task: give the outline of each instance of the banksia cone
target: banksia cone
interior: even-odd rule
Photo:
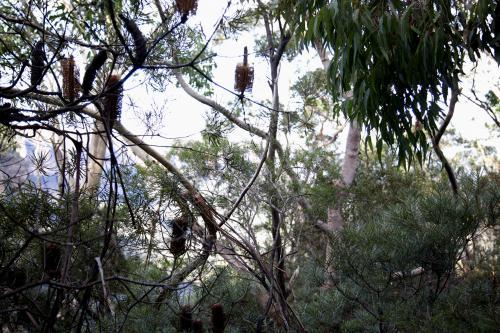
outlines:
[[[60,264],[62,253],[60,248],[57,244],[49,243],[45,245],[44,258],[44,272],[52,279],[57,279],[60,275]]]
[[[118,119],[121,113],[122,99],[123,88],[119,81],[120,81],[120,77],[117,75],[111,75],[106,85],[106,94],[104,98],[104,112],[103,116],[109,121],[111,128],[113,125],[114,121]]]
[[[83,95],[88,95],[92,87],[94,81],[98,72],[104,64],[107,59],[107,52],[104,50],[100,50],[97,54],[93,59],[87,68],[83,78],[82,87],[82,91]]]
[[[423,124],[418,120],[415,121],[414,131],[417,132],[421,131],[423,128]]]
[[[196,13],[197,7],[197,0],[176,0],[176,3],[178,12],[185,16],[189,15],[190,14],[194,15]]]
[[[181,217],[176,219],[172,221],[172,233],[170,245],[170,252],[176,257],[178,257],[186,252],[186,241],[185,232],[187,228],[187,221],[185,217]]]
[[[4,285],[12,289],[16,289],[21,287],[26,284],[27,277],[26,275],[26,271],[22,268],[14,267],[12,267],[8,269],[1,275],[0,276],[0,285]]]
[[[134,47],[135,55],[132,60],[134,65],[139,67],[143,64],[147,57],[146,40],[142,33],[139,29],[135,22],[120,14],[119,16],[123,21],[125,27],[130,34],[133,38],[134,42]]]
[[[221,304],[217,303],[212,305],[211,310],[212,314],[211,319],[214,333],[223,333],[224,331],[225,326],[226,322],[226,317],[224,313],[223,307]]]
[[[44,67],[45,54],[43,41],[36,42],[36,44],[32,52],[31,57],[31,86],[35,86],[39,84],[42,78]]]
[[[181,311],[179,315],[179,327],[180,331],[189,331],[192,327],[193,322],[192,317],[192,313],[190,305],[186,305],[181,308]]]
[[[80,89],[78,68],[75,66],[75,62],[73,56],[70,56],[70,58],[66,58],[61,60],[61,64],[63,77],[63,97],[72,102],[75,100],[78,95]]]
[[[242,93],[246,91],[251,92],[253,84],[254,74],[254,68],[248,65],[248,50],[246,46],[244,49],[244,56],[243,63],[239,63],[236,68],[235,73],[235,82],[234,89]]]
[[[192,323],[192,327],[191,331],[194,333],[203,333],[204,331],[203,322],[200,320],[194,320]]]

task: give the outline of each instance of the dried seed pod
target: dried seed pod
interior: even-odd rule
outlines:
[[[106,89],[107,91],[103,101],[104,109],[103,107],[104,112],[103,116],[108,120],[111,127],[113,126],[115,120],[119,119],[121,112],[122,100],[123,88],[120,82],[120,77],[117,75],[111,75],[106,85]]]
[[[189,331],[192,327],[193,322],[192,317],[192,311],[190,305],[186,305],[181,308],[181,311],[179,315],[179,327],[180,331]]]
[[[155,303],[157,303],[157,309],[160,309],[161,307],[161,306],[167,297],[171,293],[171,289],[163,288],[158,295],[158,296],[156,299]]]
[[[81,86],[83,95],[88,95],[92,87],[94,81],[96,77],[97,73],[104,64],[107,59],[107,52],[104,50],[100,50],[97,54],[93,59],[87,68],[83,78],[82,87]]]
[[[68,57],[70,58],[61,59],[61,63],[63,78],[63,97],[67,99],[71,102],[75,100],[78,95],[80,89],[79,78],[79,73],[78,69],[75,65],[75,62],[73,56]]]
[[[176,219],[172,221],[172,233],[170,245],[170,252],[175,256],[173,257],[178,257],[186,252],[186,238],[185,234],[187,227],[187,220],[184,216]]]
[[[422,131],[423,127],[423,124],[418,120],[416,120],[415,123],[414,127],[414,131],[417,132]]]
[[[31,85],[34,86],[38,85],[42,79],[44,67],[44,61],[46,57],[44,49],[44,41],[38,41],[35,46],[32,52],[31,57]]]
[[[195,320],[192,322],[192,326],[191,331],[194,333],[203,333],[204,331],[203,322],[200,320]]]
[[[119,17],[123,20],[125,27],[130,34],[133,38],[134,42],[134,47],[135,55],[132,60],[134,65],[138,67],[142,65],[146,59],[147,56],[146,41],[145,37],[139,29],[135,22],[120,14]]]
[[[223,333],[225,328],[226,320],[226,318],[223,307],[221,304],[217,303],[212,305],[211,310],[212,316],[211,314],[211,319],[214,333]]]
[[[10,122],[18,120],[16,118],[16,113],[18,116],[19,110],[13,107],[11,103],[3,103],[5,104],[0,104],[0,124],[8,125]]]
[[[5,271],[0,277],[0,285],[4,285],[12,289],[16,289],[21,287],[26,284],[27,277],[26,275],[26,271],[22,268],[15,267],[11,267]]]
[[[57,244],[51,243],[45,244],[44,255],[44,272],[52,279],[57,279],[60,275],[60,264],[62,253],[60,248]]]
[[[235,82],[234,89],[242,93],[246,92],[251,92],[253,86],[254,74],[254,68],[248,65],[248,50],[246,46],[244,49],[244,56],[243,63],[239,63],[236,67],[235,72]]]
[[[198,2],[197,0],[176,0],[176,4],[178,12],[187,17],[190,13],[192,15],[196,14],[196,13]]]

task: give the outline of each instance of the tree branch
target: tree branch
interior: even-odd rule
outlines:
[[[452,167],[439,146],[439,143],[447,128],[454,114],[456,104],[458,101],[459,88],[455,84],[452,88],[452,94],[450,99],[450,103],[449,107],[448,112],[443,122],[438,131],[432,138],[433,147],[446,172],[451,186],[454,194],[458,194],[458,184]]]
[[[268,134],[264,131],[245,122],[233,115],[234,114],[223,106],[212,100],[198,93],[193,89],[189,85],[184,79],[181,73],[177,69],[174,73],[179,83],[185,92],[190,96],[199,102],[208,106],[212,108],[223,115],[229,120],[239,127],[243,129],[264,139],[268,139]]]

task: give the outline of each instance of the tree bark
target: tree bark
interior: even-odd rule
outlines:
[[[100,182],[103,170],[105,157],[107,148],[107,139],[104,125],[101,121],[95,120],[95,132],[91,136],[89,150],[89,157],[87,173],[86,177],[87,183],[87,187],[92,191],[97,191],[100,185]]]
[[[341,190],[338,201],[334,207],[328,209],[328,219],[326,229],[338,231],[343,230],[344,222],[340,213],[340,203],[345,195],[343,189],[351,186],[356,174],[359,160],[359,151],[361,135],[361,128],[357,122],[358,121],[352,120],[349,125],[348,135],[345,148],[345,151],[341,174],[342,178],[340,183],[336,182],[333,184]],[[319,41],[315,41],[315,46],[322,63],[324,71],[327,71],[330,65],[330,60],[324,47]],[[352,98],[352,92],[348,92],[344,94],[344,98]]]
[[[344,227],[345,222],[341,214],[341,208],[346,195],[345,189],[351,186],[356,175],[359,158],[359,151],[361,135],[361,128],[357,122],[353,120],[349,125],[348,135],[345,148],[344,160],[342,165],[341,178],[340,182],[333,182],[339,193],[337,200],[331,207],[328,207],[327,216],[327,222],[322,229],[335,233],[340,232]],[[334,274],[331,263],[331,247],[328,243],[326,247],[325,259],[326,279],[323,288],[330,289],[333,285],[331,278]],[[322,63],[324,70],[327,71],[330,65],[330,60],[323,45],[317,40],[315,46]],[[352,98],[352,94],[348,91],[343,98]]]

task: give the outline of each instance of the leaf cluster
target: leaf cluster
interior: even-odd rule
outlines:
[[[450,89],[458,91],[459,76],[462,72],[466,54],[482,51],[490,52],[495,45],[492,41],[499,37],[493,30],[494,14],[498,7],[496,1],[479,0],[468,8],[462,8],[455,2],[435,0],[426,1],[295,1],[297,32],[304,35],[306,43],[320,42],[332,51],[333,57],[328,73],[332,92],[335,99],[341,99],[352,92],[352,98],[344,99],[343,112],[348,118],[357,120],[365,125],[369,132],[373,130],[377,133],[377,140],[398,147],[400,163],[410,163],[415,156],[421,164],[428,151],[427,135],[432,135],[437,129],[442,110],[442,103],[446,103]],[[481,38],[481,43],[471,43],[468,31],[473,25],[475,39]],[[412,130],[415,121],[420,122],[427,133]],[[377,143],[377,150],[382,145]]]

